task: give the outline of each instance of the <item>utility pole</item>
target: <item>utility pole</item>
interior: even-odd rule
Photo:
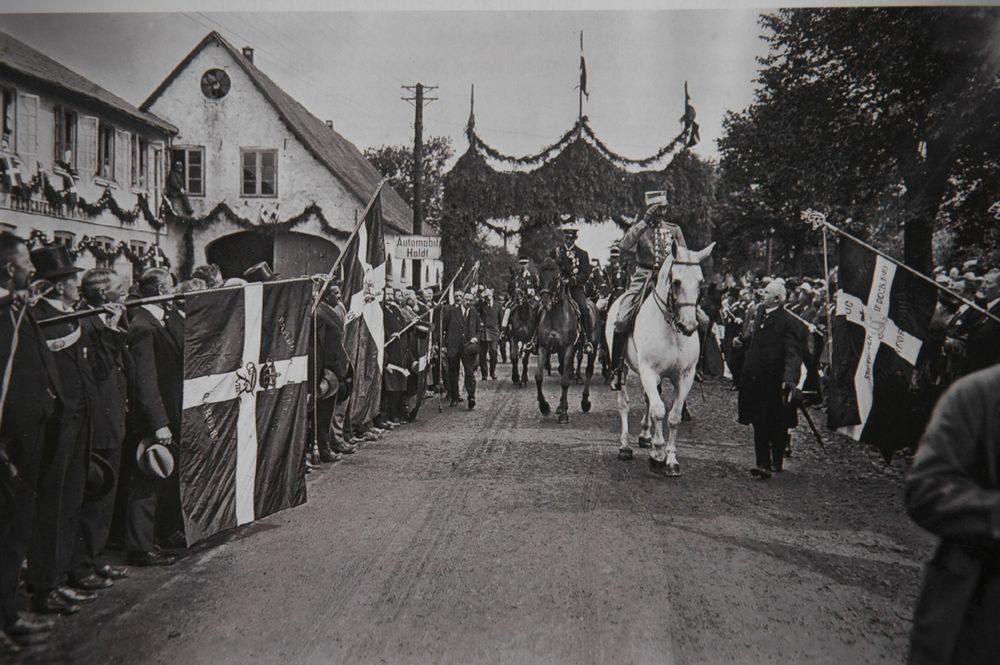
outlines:
[[[412,205],[413,217],[413,233],[419,236],[422,232],[423,219],[422,184],[423,140],[422,134],[423,128],[423,108],[425,104],[438,99],[434,97],[425,97],[424,92],[430,90],[436,90],[438,86],[425,86],[419,82],[412,86],[401,86],[407,90],[413,92],[414,97],[404,97],[403,100],[413,103],[415,110],[412,180],[413,201]],[[422,262],[418,259],[414,259],[411,273],[415,290],[421,288],[422,274]]]

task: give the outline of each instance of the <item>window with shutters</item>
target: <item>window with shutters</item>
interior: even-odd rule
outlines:
[[[77,169],[77,115],[75,111],[64,106],[57,106],[54,110],[55,129],[54,134],[54,159],[57,166],[63,169]]]
[[[14,152],[15,148],[16,132],[16,121],[17,113],[16,106],[17,94],[15,90],[10,88],[2,88],[2,118],[0,118],[2,133],[0,136],[0,150],[7,152]]]
[[[148,244],[146,241],[138,240],[130,240],[128,244],[129,244],[130,249],[135,255],[140,255],[146,252],[148,248]]]
[[[98,130],[97,153],[97,168],[96,173],[99,177],[109,181],[113,181],[115,176],[115,136],[116,132],[114,128],[104,124],[98,124]]]
[[[131,184],[133,188],[147,189],[148,171],[148,156],[149,148],[147,140],[133,133],[131,137]]]
[[[33,173],[37,163],[37,152],[38,134],[37,130],[39,97],[35,95],[19,93],[17,97],[16,110],[16,149],[24,166],[29,172]]]
[[[114,240],[106,236],[97,236],[93,239],[97,249],[102,253],[111,254],[114,250]],[[115,257],[96,257],[96,267],[101,268],[114,268]]]
[[[241,192],[243,197],[277,197],[277,149],[243,148],[241,152],[242,175],[241,186]]]
[[[75,241],[75,233],[67,231],[55,231],[53,234],[53,242],[56,244],[60,244],[65,246],[68,248],[72,248]]]
[[[131,133],[124,131],[116,130],[115,147],[114,178],[115,182],[125,185],[128,181],[130,176],[131,138]]]
[[[204,147],[179,147],[171,150],[172,164],[180,163],[182,167],[186,192],[190,196],[205,196],[204,161]]]
[[[78,143],[79,159],[78,168],[81,174],[85,173],[89,175],[98,174],[98,118],[91,116],[80,116],[79,121],[79,132]]]
[[[164,168],[164,163],[163,159],[164,151],[161,144],[157,144],[158,147],[154,148],[152,161],[153,167],[153,179],[152,183],[153,187],[151,204],[153,213],[156,214],[160,206],[164,182],[163,174]]]

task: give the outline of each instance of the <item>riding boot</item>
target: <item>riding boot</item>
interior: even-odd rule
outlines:
[[[622,333],[615,330],[612,340],[611,358],[612,376],[612,381],[610,387],[612,391],[620,391],[622,384],[622,368],[624,349],[628,336],[628,332]]]

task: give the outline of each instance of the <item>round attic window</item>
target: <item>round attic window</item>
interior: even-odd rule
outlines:
[[[206,70],[201,79],[201,89],[204,95],[210,99],[219,99],[225,96],[230,90],[231,82],[227,73],[221,69],[216,69]]]

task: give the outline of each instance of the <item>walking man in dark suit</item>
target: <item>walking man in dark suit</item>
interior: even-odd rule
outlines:
[[[802,346],[802,326],[782,307],[786,296],[784,284],[775,279],[763,290],[763,300],[751,330],[750,339],[741,342],[748,347],[743,366],[738,403],[738,422],[753,426],[756,464],[749,473],[757,479],[766,479],[781,471],[788,441],[788,429],[798,425],[796,408],[801,401],[801,393],[798,386],[803,355]]]
[[[136,381],[137,433],[139,437],[153,437],[156,442],[169,447],[180,434],[183,381],[183,322],[178,310],[165,305],[147,304],[137,309],[128,329],[127,346],[135,367]],[[176,559],[155,550],[155,521],[173,518],[161,513],[169,504],[171,491],[176,482],[176,476],[164,480],[140,471],[135,474],[129,495],[126,517],[126,545],[129,563],[136,566],[171,565]],[[139,293],[142,298],[173,293],[171,277],[164,268],[149,268],[139,278]]]
[[[461,304],[447,310],[445,316],[445,342],[448,359],[449,391],[451,395],[451,407],[460,403],[458,382],[459,364],[463,367],[469,411],[475,407],[476,381],[474,373],[478,363],[479,343],[483,335],[483,326],[475,305],[475,296],[471,293],[466,293]]]
[[[48,620],[34,620],[19,615],[16,597],[20,574],[32,534],[39,474],[48,421],[54,417],[60,393],[60,384],[55,362],[32,312],[21,299],[26,292],[34,268],[25,242],[8,231],[0,234],[0,373],[11,363],[11,380],[3,410],[3,420],[0,429],[0,450],[6,461],[0,460],[0,466],[7,466],[8,473],[3,474],[0,482],[9,482],[12,502],[7,515],[0,516],[0,627],[9,638],[19,645],[37,644],[44,640],[52,626]],[[16,469],[19,482],[8,475],[10,469]],[[68,610],[74,605],[63,600],[60,604]],[[18,342],[14,348],[15,330]]]
[[[500,338],[500,322],[501,310],[500,306],[493,298],[493,291],[487,288],[483,293],[478,309],[479,314],[482,321],[483,331],[479,360],[480,371],[484,381],[487,377],[496,381],[496,372],[498,349]]]

